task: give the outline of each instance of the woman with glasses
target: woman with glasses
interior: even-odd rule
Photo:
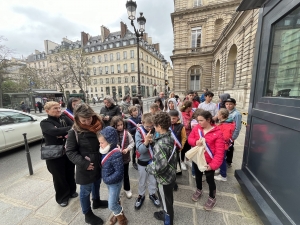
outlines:
[[[66,155],[59,158],[46,160],[47,170],[52,174],[55,191],[55,195],[56,201],[62,208],[68,205],[69,198],[74,198],[78,196],[76,192],[76,185],[74,177],[75,165],[68,159]],[[60,105],[58,102],[50,101],[45,104],[44,108],[48,114],[48,118],[41,121],[40,125],[44,136],[45,141],[45,145],[64,145],[66,140],[66,136],[74,123],[64,114],[62,114]]]

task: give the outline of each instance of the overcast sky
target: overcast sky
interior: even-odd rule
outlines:
[[[15,57],[27,56],[36,50],[44,51],[44,40],[51,40],[59,44],[64,36],[73,41],[80,40],[80,32],[83,31],[95,36],[100,34],[100,26],[104,25],[112,32],[120,30],[120,21],[125,22],[130,30],[133,31],[130,21],[127,16],[126,6],[126,0],[86,0],[82,1],[76,0],[10,0],[1,1],[0,12],[0,36],[4,36],[7,40],[4,44],[15,51]],[[137,0],[137,12],[143,12],[146,19],[146,31],[152,39],[153,43],[160,43],[160,51],[169,62],[172,54],[173,46],[173,36],[172,25],[170,15],[174,10],[173,0]]]

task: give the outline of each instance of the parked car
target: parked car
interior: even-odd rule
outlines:
[[[98,99],[98,102],[101,103],[104,101],[104,98],[102,97]]]
[[[2,152],[24,145],[24,140],[23,133],[27,133],[27,137],[28,143],[35,142],[33,141],[41,140],[42,136],[42,132],[40,126],[40,121],[47,117],[40,117],[16,110],[0,108],[0,152]]]

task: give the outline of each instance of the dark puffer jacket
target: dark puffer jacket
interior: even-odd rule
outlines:
[[[121,152],[120,149],[115,150],[111,148],[109,152],[105,155],[102,155],[102,178],[104,183],[108,185],[113,184],[119,183],[123,180],[124,174],[123,157]]]
[[[113,116],[122,116],[122,114],[120,110],[119,106],[115,105],[111,105],[109,108],[105,106],[101,108],[100,113],[101,114],[103,114],[105,116],[109,116],[109,120],[103,120],[104,124],[105,127],[110,126],[110,122]]]
[[[68,132],[68,138],[66,146],[66,153],[68,157],[76,166],[76,183],[84,185],[95,182],[96,180],[100,179],[101,175],[101,169],[100,165],[101,161],[101,155],[99,151],[99,142],[97,137],[95,133],[91,132],[86,132],[78,133],[78,142],[76,138],[75,132],[73,129]],[[94,170],[87,170],[90,163],[94,163]]]

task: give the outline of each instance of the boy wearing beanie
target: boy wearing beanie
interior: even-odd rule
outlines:
[[[119,148],[117,148],[117,143],[118,141],[116,137],[118,136],[117,132],[114,128],[110,127],[106,127],[98,133],[98,137],[100,144],[100,152],[102,155],[102,159],[101,163],[102,167],[102,176],[103,182],[107,185],[109,193],[108,205],[109,209],[114,213],[110,220],[110,224],[114,224],[118,221],[119,225],[127,225],[127,219],[124,214],[123,209],[119,203],[119,197],[122,186],[124,173],[123,158],[122,154]]]

